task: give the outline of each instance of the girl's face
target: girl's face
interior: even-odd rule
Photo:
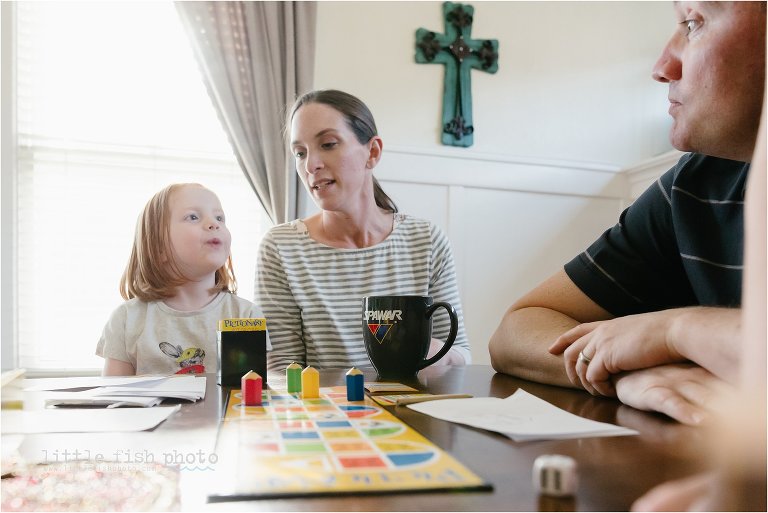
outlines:
[[[308,191],[317,205],[323,210],[348,211],[356,206],[373,200],[372,170],[377,160],[372,158],[371,145],[377,143],[378,138],[374,137],[366,144],[361,144],[349,126],[343,114],[330,106],[318,103],[310,103],[301,107],[294,115],[291,123],[290,146],[296,162],[296,169]]]
[[[213,278],[216,271],[225,264],[230,254],[231,236],[225,222],[225,216],[217,196],[209,190],[201,186],[185,186],[171,193],[170,202],[170,239],[176,260],[183,275],[193,281],[198,281],[209,277]]]

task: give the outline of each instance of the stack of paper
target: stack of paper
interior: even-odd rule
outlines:
[[[635,435],[637,431],[606,423],[589,420],[567,412],[519,388],[515,393],[505,399],[496,398],[449,399],[426,402],[407,406],[414,410],[440,419],[467,425],[500,433],[516,441]]]
[[[114,378],[108,377],[29,379],[24,381],[24,391],[57,391],[46,395],[46,404],[54,406],[139,406],[144,407],[155,406],[168,398],[196,401],[205,397],[206,377],[190,375],[174,376],[161,376]],[[81,391],[70,390],[88,388]]]
[[[90,432],[115,432],[138,431],[152,429],[180,409],[180,404],[175,406],[136,410],[105,409],[91,410],[84,415],[82,410],[76,409],[50,409],[15,411],[4,412],[1,430],[4,435],[13,433],[24,434],[47,433]]]

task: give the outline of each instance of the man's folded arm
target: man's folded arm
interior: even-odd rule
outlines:
[[[592,300],[578,288],[562,269],[516,301],[507,311],[489,342],[489,349],[492,365],[496,371],[543,383],[573,387],[566,374],[562,355],[553,355],[548,352],[548,347],[562,334],[580,323],[611,319],[612,315]]]

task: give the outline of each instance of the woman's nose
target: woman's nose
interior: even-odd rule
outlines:
[[[309,174],[313,174],[322,169],[324,165],[322,159],[316,154],[308,154],[306,160],[306,172]]]

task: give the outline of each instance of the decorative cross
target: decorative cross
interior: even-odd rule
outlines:
[[[442,129],[442,144],[466,147],[473,145],[473,135],[470,69],[475,68],[494,74],[498,68],[498,40],[471,40],[471,27],[474,11],[473,6],[443,2],[443,10],[445,25],[445,34],[437,34],[421,27],[416,33],[416,62],[445,64]]]

